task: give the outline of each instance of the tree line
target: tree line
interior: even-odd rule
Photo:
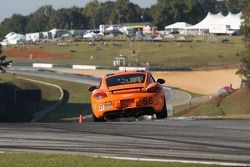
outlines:
[[[249,5],[244,8],[243,10],[243,14],[242,19],[243,17],[244,21],[242,25],[241,30],[244,36],[243,40],[245,45],[245,49],[244,50],[241,54],[241,56],[242,56],[240,65],[239,69],[237,73],[240,75],[241,75],[243,83],[249,88],[250,88],[250,5]]]
[[[244,7],[248,5],[248,0],[171,0],[157,0],[157,3],[148,8],[142,8],[129,0],[121,0],[101,2],[97,0],[93,0],[83,7],[64,8],[56,10],[50,5],[42,6],[34,12],[26,16],[19,14],[14,14],[9,18],[4,19],[0,24],[0,38],[3,38],[8,32],[27,33],[46,31],[54,28],[71,29],[92,29],[97,28],[101,24],[118,24],[138,22],[151,22],[160,29],[162,29],[167,25],[179,21],[183,21],[194,24],[203,19],[209,11],[213,13],[221,12],[226,15],[230,11],[234,13],[240,12]]]

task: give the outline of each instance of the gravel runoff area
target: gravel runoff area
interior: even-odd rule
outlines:
[[[240,87],[241,81],[241,80],[240,76],[236,75],[237,69],[225,69],[224,70],[220,70],[198,71],[176,72],[152,72],[152,73],[155,78],[162,78],[166,80],[166,86],[168,86],[182,89],[190,92],[199,94],[204,95],[211,95],[216,94],[219,89],[225,86],[230,86],[231,83],[232,87],[236,89]],[[98,77],[100,77],[108,73],[111,73],[115,71],[107,70],[84,70],[62,69],[56,69],[54,70],[66,73],[71,73],[87,75],[92,75]]]

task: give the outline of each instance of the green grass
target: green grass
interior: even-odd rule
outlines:
[[[41,122],[62,122],[73,121],[77,121],[79,114],[83,114],[84,115],[89,114],[91,113],[91,109],[89,101],[89,94],[88,89],[89,85],[59,80],[50,79],[38,77],[34,77],[28,76],[30,77],[25,77],[29,78],[46,82],[58,85],[63,88],[64,92],[64,103],[60,106],[54,111],[50,113],[41,120]]]
[[[3,153],[5,154],[0,154],[0,166],[3,167],[58,167],[111,167],[164,167],[200,167],[217,166],[215,165],[188,164],[176,163],[166,163],[154,162],[132,161],[118,160],[110,159],[96,158],[84,156],[76,155],[70,155],[48,154],[26,153]]]
[[[226,116],[233,117],[233,116],[237,117],[242,115],[247,116],[250,118],[250,90],[245,88],[244,88],[242,89],[241,89],[229,96],[224,99],[221,103],[221,107],[223,111],[224,111]]]
[[[219,106],[219,104],[218,99],[214,99],[204,104],[197,106],[194,107],[190,109],[182,111],[175,113],[175,116],[207,116],[211,117],[218,116],[225,116],[223,112]]]
[[[55,101],[57,101],[59,96],[59,92],[56,88],[37,83],[32,82],[19,79],[10,74],[6,73],[1,73],[0,76],[0,108],[2,116],[1,121],[8,122],[28,122],[33,118],[33,114],[44,109],[49,107],[55,103]],[[14,101],[14,90],[17,89],[41,89],[42,93],[42,102],[40,103],[25,103],[15,104]]]
[[[9,57],[9,58],[14,60],[14,64],[22,63],[43,62],[48,62],[61,65],[78,64],[112,66],[114,58],[122,54],[126,56],[131,60],[136,55],[138,56],[142,65],[148,62],[151,66],[170,67],[186,67],[195,68],[215,66],[229,66],[238,64],[240,61],[239,53],[244,49],[244,45],[242,41],[242,37],[226,37],[230,40],[227,44],[220,41],[225,37],[221,36],[217,36],[213,37],[203,37],[202,41],[198,42],[193,39],[193,42],[150,42],[132,41],[114,42],[120,44],[120,46],[113,46],[111,41],[106,42],[109,46],[105,46],[100,42],[95,42],[96,46],[89,46],[88,42],[73,42],[69,43],[69,46],[63,47],[59,47],[54,44],[49,43],[41,44],[42,47],[30,45],[25,47],[25,50],[31,51],[33,50],[44,51],[58,56],[56,59],[38,59],[34,58],[31,62],[28,58],[28,55],[23,55],[25,58]],[[5,52],[14,48],[10,48],[4,49]],[[72,49],[77,51],[73,53],[69,51]],[[135,49],[135,54],[131,53]],[[21,51],[17,54],[22,55]],[[98,52],[97,48],[101,48]],[[215,38],[212,40],[209,38]],[[90,59],[91,56],[94,59]]]
[[[206,116],[213,117],[220,116],[226,118],[245,118],[249,119],[250,117],[250,90],[246,88],[242,88],[227,96],[223,96],[215,98],[206,103],[192,108],[184,111],[182,111],[175,113],[175,116]]]
[[[90,109],[89,98],[88,85],[63,81],[59,80],[50,79],[20,75],[15,75],[23,77],[46,82],[58,85],[62,87],[64,91],[64,103],[52,112],[48,114],[45,118],[40,121],[44,122],[54,122],[77,121],[79,114],[90,114],[91,110]],[[53,87],[27,81],[21,80],[16,78],[10,74],[5,73],[0,75],[0,83],[11,83],[11,85],[15,85],[20,88],[41,88],[42,92],[42,103],[35,107],[31,103],[30,106],[26,104],[21,108],[18,108],[19,113],[28,114],[23,118],[28,118],[20,122],[27,122],[31,120],[35,112],[40,111],[54,104],[58,99],[60,95],[59,90]],[[16,108],[18,106],[13,105],[12,108]],[[0,96],[1,94],[2,90],[0,92]],[[1,102],[0,107],[1,109]]]

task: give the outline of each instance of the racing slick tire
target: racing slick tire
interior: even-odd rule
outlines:
[[[164,98],[164,104],[162,109],[161,112],[157,112],[156,114],[156,118],[159,119],[163,119],[168,117],[168,114],[166,105],[166,101]]]

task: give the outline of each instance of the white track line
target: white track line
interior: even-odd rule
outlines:
[[[238,163],[221,162],[213,161],[203,161],[187,160],[182,160],[166,159],[155,159],[139,158],[122,157],[105,156],[94,156],[96,157],[107,158],[111,159],[124,160],[141,161],[155,162],[159,162],[176,163],[183,163],[196,164],[213,165],[230,166],[250,166],[250,164]]]
[[[187,92],[176,89],[174,89],[167,87],[163,87],[164,89],[173,90],[177,92],[177,91],[180,92],[181,92],[187,96],[188,96],[188,99],[184,102],[182,103],[185,104],[191,101],[192,100],[192,96],[188,93]]]

